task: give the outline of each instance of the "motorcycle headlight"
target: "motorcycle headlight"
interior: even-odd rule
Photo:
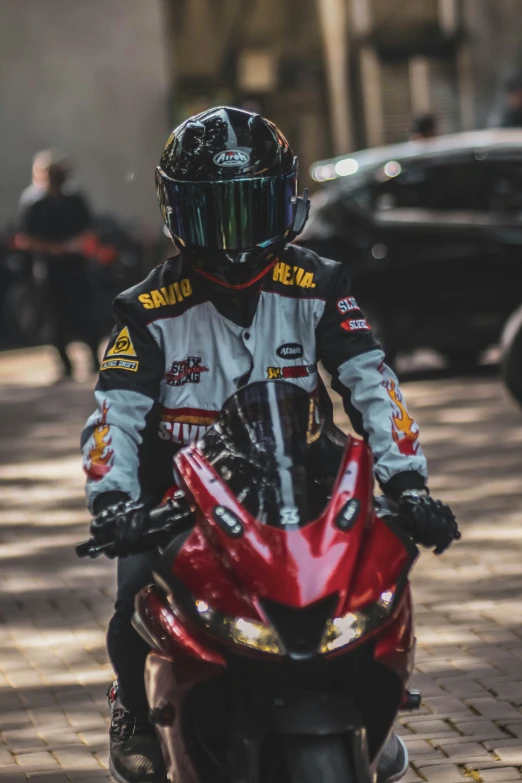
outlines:
[[[354,613],[348,613],[343,616],[328,620],[325,632],[323,636],[320,648],[320,653],[327,653],[340,648],[345,647],[355,642],[365,635],[375,630],[391,616],[395,602],[395,589],[391,589],[382,593],[378,601]]]
[[[196,600],[195,605],[198,617],[209,632],[232,643],[258,651],[278,655],[284,655],[285,651],[276,633],[272,628],[254,620],[244,618],[225,615],[213,609],[203,600]]]

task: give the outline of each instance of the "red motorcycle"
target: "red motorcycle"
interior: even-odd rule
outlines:
[[[151,719],[161,739],[170,783],[372,783],[380,754],[400,708],[413,707],[418,698],[406,689],[413,667],[414,643],[409,573],[419,551],[385,503],[375,504],[373,494],[372,455],[366,443],[348,437],[344,452],[335,447],[341,460],[335,481],[320,477],[332,451],[324,448],[326,428],[313,398],[293,384],[273,380],[245,386],[226,402],[217,421],[198,442],[180,451],[175,458],[177,477],[191,513],[180,513],[176,498],[150,514],[150,528],[142,540],[161,541],[153,583],[136,596],[135,627],[151,647],[145,671]],[[95,556],[107,548],[91,541],[78,547],[79,554]]]

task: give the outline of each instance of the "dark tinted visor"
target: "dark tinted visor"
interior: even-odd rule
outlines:
[[[246,250],[278,237],[283,237],[293,223],[297,182],[297,172],[293,169],[290,173],[276,177],[261,177],[211,182],[185,182],[169,180],[162,176],[159,186],[165,189],[167,209],[166,221],[172,234],[186,242],[213,250]]]

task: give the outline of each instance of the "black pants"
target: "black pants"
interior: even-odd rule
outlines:
[[[94,303],[92,285],[86,260],[82,256],[75,254],[67,254],[62,256],[48,257],[48,272],[49,307],[53,330],[52,342],[60,357],[65,372],[71,372],[71,363],[67,353],[67,346],[73,339],[78,339],[86,343],[91,352],[93,369],[98,369],[97,353],[99,341],[99,332],[94,312]]]
[[[144,682],[145,662],[149,648],[147,644],[132,627],[131,622],[134,611],[134,600],[137,593],[144,587],[153,582],[151,570],[158,552],[154,551],[119,559],[117,569],[117,594],[114,614],[109,625],[107,637],[107,649],[118,678],[120,689],[120,697],[124,705],[128,710],[144,719],[149,715]]]

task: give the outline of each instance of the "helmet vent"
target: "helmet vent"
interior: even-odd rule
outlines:
[[[262,128],[264,128],[266,124],[262,116],[258,114],[254,114],[248,121],[248,127],[250,131],[254,133]]]
[[[182,141],[183,147],[185,151],[195,151],[201,147],[205,133],[205,126],[199,122],[188,122],[183,133]]]

